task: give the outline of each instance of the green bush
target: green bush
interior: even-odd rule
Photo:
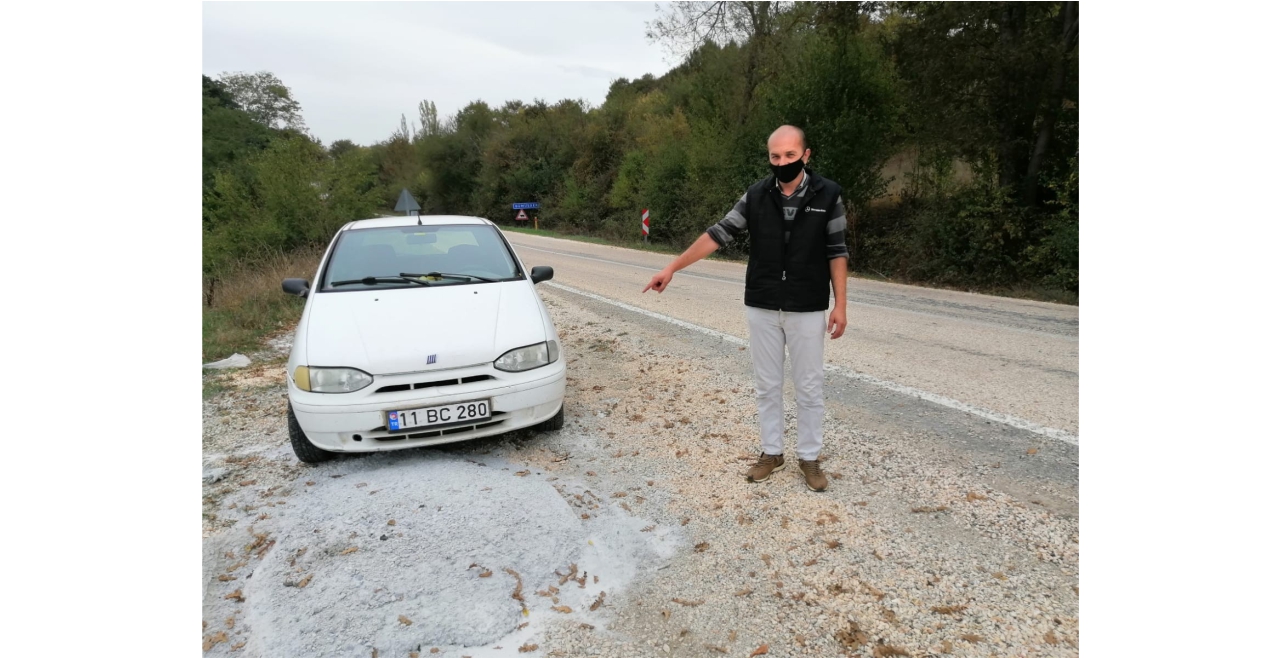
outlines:
[[[249,174],[248,181],[229,171],[216,171],[203,203],[203,270],[207,282],[224,277],[229,270],[284,252],[326,244],[340,226],[349,221],[374,216],[382,205],[373,164],[363,152],[349,151],[335,158],[314,141],[301,137],[277,139],[264,151],[247,159],[243,164]]]
[[[881,206],[865,210],[858,219],[859,233],[853,253],[856,269],[905,280],[963,287],[998,288],[1030,284],[1071,293],[1078,292],[1078,212],[1074,201],[1061,203],[1051,208],[1026,208],[1015,203],[1010,190],[998,187],[983,177],[966,185],[951,185],[943,175],[944,184],[906,195],[898,206]]]
[[[1062,180],[1046,182],[1055,194],[1054,210],[1048,213],[1044,218],[1038,240],[1027,248],[1025,255],[1026,270],[1025,275],[1028,280],[1036,280],[1049,287],[1079,293],[1079,243],[1078,160],[1075,156],[1070,159],[1068,169]]]

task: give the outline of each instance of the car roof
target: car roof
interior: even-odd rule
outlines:
[[[403,227],[419,225],[439,225],[458,224],[481,225],[493,225],[488,219],[471,216],[443,215],[403,216],[388,216],[354,221],[344,226],[342,230],[391,227]]]

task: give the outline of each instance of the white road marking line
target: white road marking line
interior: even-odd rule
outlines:
[[[946,397],[854,371],[845,367],[824,363],[824,370],[901,394],[913,397],[988,420],[1079,446],[1079,437],[1066,431],[1048,427],[1011,415],[985,409]],[[723,340],[732,344],[747,347],[749,342],[742,338],[608,298],[548,280],[543,284],[652,318]]]
[[[960,322],[987,327],[994,327],[1004,330],[1039,336],[1045,336],[1076,341],[1077,336],[1035,329],[1016,327],[988,321],[951,315],[939,314],[859,301],[847,297],[847,303],[859,306],[882,309],[933,318]],[[617,261],[539,248],[513,242],[513,246],[556,255],[645,270],[656,274],[658,269]],[[690,273],[686,270],[677,274],[681,277],[686,277],[732,285],[741,285],[741,282],[726,278],[712,277]],[[834,301],[834,297],[829,293],[829,299]]]

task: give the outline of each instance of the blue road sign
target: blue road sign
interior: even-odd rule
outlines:
[[[527,202],[523,203],[512,203],[512,209],[516,210],[527,209],[536,209],[540,208],[540,204],[536,202]]]

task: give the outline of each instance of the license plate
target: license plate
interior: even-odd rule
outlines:
[[[475,423],[490,420],[492,411],[489,400],[462,402],[429,407],[413,408],[386,412],[388,430],[394,432],[403,430]]]

